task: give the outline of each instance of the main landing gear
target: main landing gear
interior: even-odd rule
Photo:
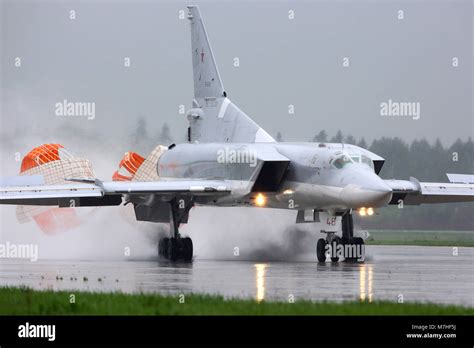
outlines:
[[[330,257],[332,262],[338,262],[340,256],[343,256],[345,261],[352,262],[363,260],[364,256],[364,240],[361,238],[353,236],[354,227],[353,226],[353,218],[351,213],[347,212],[342,217],[342,238],[335,235],[335,232],[320,231],[326,233],[326,239],[321,238],[317,241],[316,250],[317,258],[319,262],[326,262],[326,254],[327,246],[330,245],[331,249]],[[350,249],[346,247],[350,245]],[[341,244],[343,247],[339,247]]]
[[[170,230],[171,238],[160,238],[158,246],[158,252],[160,256],[171,261],[175,261],[182,260],[186,262],[192,261],[193,255],[193,244],[191,238],[187,237],[181,237],[179,230],[179,226],[182,221],[186,222],[188,217],[189,210],[193,205],[192,201],[187,202],[183,200],[174,199],[170,203]]]

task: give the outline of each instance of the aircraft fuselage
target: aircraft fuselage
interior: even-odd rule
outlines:
[[[206,143],[204,144],[181,144],[173,147],[162,155],[157,166],[158,175],[164,180],[197,179],[217,179],[224,180],[231,186],[232,194],[218,199],[197,201],[197,204],[223,206],[259,206],[271,208],[304,210],[309,209],[343,211],[365,207],[382,207],[390,202],[393,190],[375,173],[374,160],[384,160],[367,150],[354,145],[323,143],[250,143],[246,144],[224,143]],[[271,182],[283,167],[283,173],[273,189],[264,182]],[[261,169],[267,164],[266,170]]]

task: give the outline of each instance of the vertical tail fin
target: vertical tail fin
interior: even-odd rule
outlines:
[[[225,97],[225,92],[223,86],[205,28],[198,6],[188,6],[189,11],[188,15],[188,19],[190,19],[191,27],[192,57],[194,80],[194,94],[196,99],[213,98]]]
[[[188,6],[188,15],[191,25],[192,55],[194,86],[194,96],[193,109],[189,110],[187,115],[190,125],[188,132],[188,141],[193,142],[240,142],[244,143],[263,142],[274,142],[275,140],[249,117],[227,98],[217,67],[200,12],[198,6]]]

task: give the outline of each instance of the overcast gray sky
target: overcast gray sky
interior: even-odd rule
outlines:
[[[307,141],[323,128],[333,135],[338,129],[369,140],[383,136],[398,136],[408,140],[424,137],[431,141],[438,137],[447,145],[458,137],[466,139],[473,134],[473,26],[473,1],[355,1],[192,1],[200,5],[225,87],[231,99],[272,135],[281,130],[286,141]],[[187,125],[186,116],[178,114],[179,105],[192,106],[192,83],[189,22],[178,15],[188,2],[164,1],[1,1],[1,90],[1,135],[17,133],[27,139],[30,133],[50,141],[52,130],[61,125],[83,132],[99,132],[108,142],[119,142],[140,115],[147,119],[150,132],[156,132],[167,121],[176,140],[183,140]],[[73,102],[96,102],[96,119],[64,118],[55,115],[55,104],[65,99]],[[421,113],[419,121],[408,117],[384,117],[380,115],[380,103],[390,100],[420,103]],[[124,67],[124,57],[130,57],[131,67]],[[344,56],[349,58],[349,67],[343,67]],[[21,57],[21,67],[15,67],[16,57]],[[234,57],[239,57],[240,67],[234,67]],[[288,113],[290,103],[295,109],[293,116]],[[453,57],[457,57],[459,65],[452,67]],[[70,19],[70,10],[75,10],[75,20]],[[289,19],[289,10],[294,10],[294,19]],[[404,18],[400,21],[400,9]]]

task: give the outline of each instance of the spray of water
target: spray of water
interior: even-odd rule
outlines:
[[[276,261],[301,259],[302,255],[312,253],[315,239],[314,227],[294,225],[296,212],[251,208],[218,208],[196,207],[191,210],[189,223],[181,226],[182,234],[192,236],[196,257],[206,259]],[[170,233],[167,224],[158,224],[136,221],[132,206],[89,208],[77,208],[84,221],[78,228],[51,236],[43,234],[35,223],[20,224],[16,218],[14,206],[0,206],[0,241],[22,244],[38,244],[41,259],[87,259],[100,260],[156,258],[158,239]],[[19,138],[12,133],[2,134],[0,155],[3,164],[1,170],[1,176],[12,176],[17,174],[21,163],[14,158],[18,152],[22,157],[33,147],[48,142],[61,143],[73,154],[90,160],[97,176],[108,181],[125,151],[133,150],[133,144],[127,141],[127,137],[116,137],[111,141],[101,133],[71,126],[67,123],[52,131],[37,133],[33,130]],[[150,143],[148,148],[152,149],[156,144]]]

